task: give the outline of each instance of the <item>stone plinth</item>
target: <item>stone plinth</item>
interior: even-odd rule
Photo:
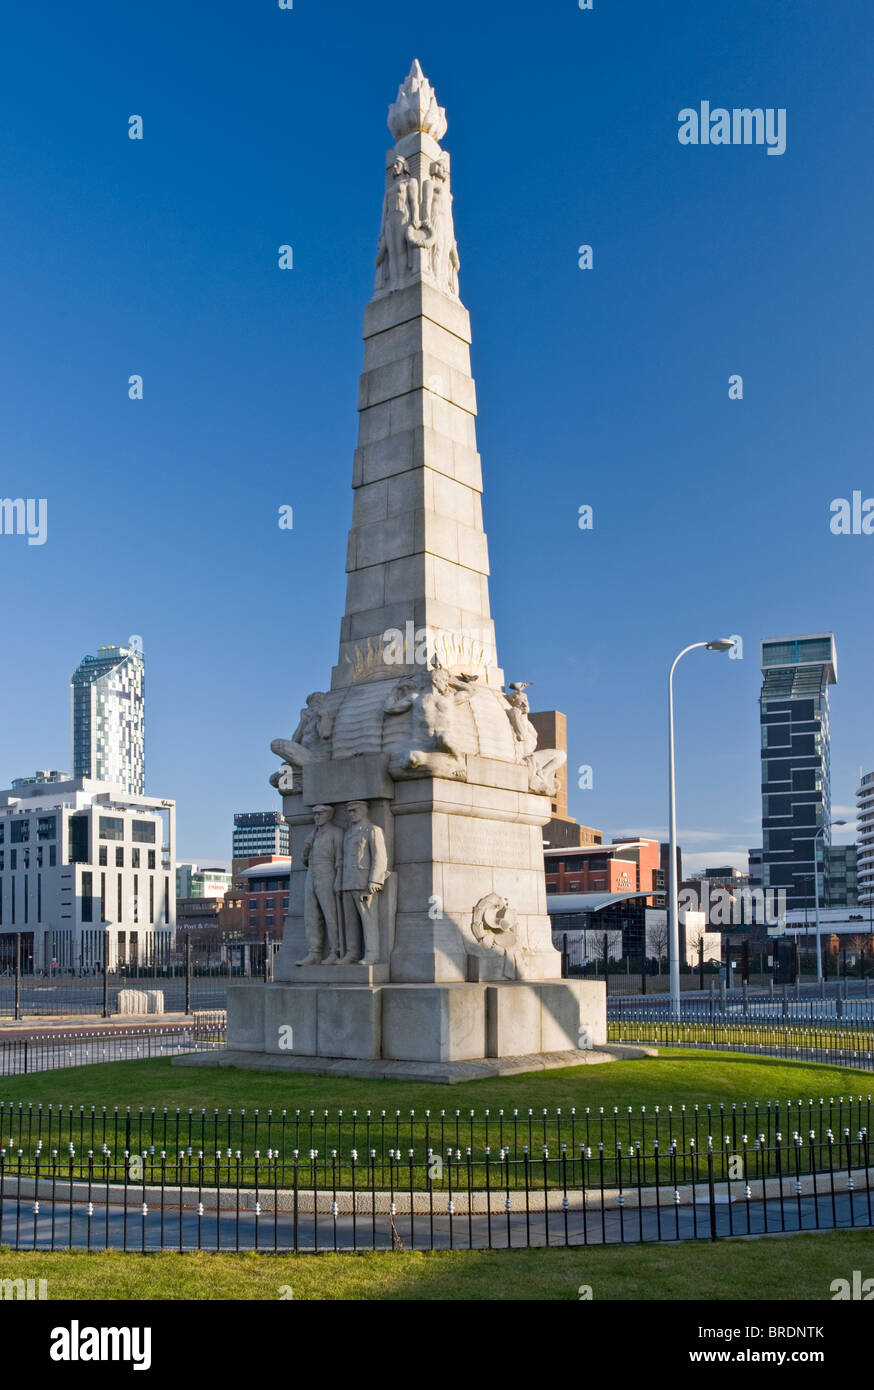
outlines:
[[[461,1062],[552,1053],[572,1054],[606,1044],[605,986],[597,981],[560,980],[507,982],[494,984],[464,982],[398,985],[295,984],[244,982],[228,986],[228,1046],[235,1051],[285,1058],[291,1070],[296,1058],[323,1058],[327,1062],[358,1058],[430,1063]]]

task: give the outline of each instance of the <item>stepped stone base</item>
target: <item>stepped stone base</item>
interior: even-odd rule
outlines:
[[[539,1071],[634,1059],[658,1055],[655,1047],[612,1044],[607,1047],[551,1053],[540,1053],[512,1058],[498,1058],[464,1062],[418,1062],[317,1058],[226,1050],[222,1051],[180,1055],[172,1059],[173,1065],[195,1067],[223,1067],[321,1075],[346,1076],[355,1078],[418,1081],[442,1084],[454,1084],[500,1076],[517,1075]]]
[[[603,982],[573,980],[407,984],[237,983],[228,989],[228,1052],[280,1058],[292,1070],[308,1059],[363,1062],[432,1064],[488,1062],[492,1064],[507,1059],[587,1052],[606,1043],[606,997]]]

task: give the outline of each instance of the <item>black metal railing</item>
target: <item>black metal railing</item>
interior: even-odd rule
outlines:
[[[625,1163],[640,1163],[643,1183],[659,1183],[657,1164],[671,1153],[679,1179],[689,1181],[693,1154],[711,1149],[717,1178],[728,1180],[737,1154],[744,1157],[744,1171],[765,1179],[776,1175],[775,1155],[784,1138],[800,1136],[807,1171],[829,1150],[836,1134],[848,1148],[853,1166],[862,1164],[871,1124],[871,1092],[823,1097],[649,1106],[607,1105],[559,1108],[339,1109],[120,1106],[0,1100],[0,1142],[7,1156],[22,1155],[27,1161],[53,1154],[73,1163],[76,1178],[85,1176],[90,1154],[105,1182],[122,1182],[132,1157],[157,1182],[156,1155],[170,1156],[169,1162],[198,1155],[207,1163],[252,1165],[266,1154],[279,1187],[292,1186],[302,1155],[313,1155],[320,1182],[346,1191],[354,1186],[354,1153],[371,1155],[380,1185],[388,1183],[393,1155],[405,1154],[417,1167],[447,1163],[447,1155],[471,1155],[477,1186],[487,1181],[487,1165],[499,1153],[518,1175],[519,1165],[544,1152],[565,1155],[570,1164],[580,1163],[582,1154],[600,1154],[609,1182],[620,1181]]]
[[[680,1020],[670,1020],[658,1014],[627,1011],[620,1017],[608,1018],[607,1029],[608,1042],[729,1051],[850,1067],[866,1071],[874,1070],[874,1026],[845,1019],[808,1024],[758,1019],[734,1019],[683,1008]]]
[[[226,1250],[299,1251],[380,1249],[491,1248],[663,1241],[873,1225],[868,1134],[848,1130],[811,1139],[777,1132],[771,1144],[743,1145],[726,1160],[711,1141],[607,1147],[603,1144],[509,1149],[447,1147],[443,1155],[390,1146],[380,1158],[376,1148],[280,1153],[269,1148],[245,1158],[240,1150],[205,1152],[189,1148],[114,1154],[103,1151],[0,1152],[0,1243],[17,1249]]]
[[[150,1026],[122,1025],[76,1030],[66,1029],[43,1033],[29,1030],[23,1037],[0,1039],[0,1076],[10,1076],[104,1062],[166,1057],[197,1050],[207,1050],[225,1046],[226,1013],[222,1010],[197,1012],[189,1023]]]

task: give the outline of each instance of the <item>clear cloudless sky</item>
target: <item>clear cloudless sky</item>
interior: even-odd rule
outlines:
[[[82,655],[141,634],[147,668],[147,791],[178,800],[180,858],[228,862],[233,811],[276,807],[269,739],[293,732],[304,695],[328,681],[342,616],[363,309],[372,292],[390,102],[416,55],[448,113],[462,297],[472,316],[494,615],[506,678],[532,680],[532,706],[567,712],[572,815],[609,833],[666,833],[666,669],[682,645],[719,635],[742,635],[743,661],[696,651],[683,661],[677,681],[679,825],[688,863],[743,862],[746,847],[760,843],[758,645],[761,637],[834,630],[840,679],[832,694],[832,800],[852,809],[859,768],[874,769],[872,594],[873,537],[830,534],[830,500],[874,492],[872,457],[872,73],[874,7],[862,0],[703,0],[506,3],[298,0],[286,12],[273,0],[41,3],[7,11],[0,71],[0,344],[0,495],[48,499],[47,544],[0,536],[3,678],[0,682],[0,781],[69,762],[69,677]],[[681,147],[677,112],[705,99],[713,106],[786,107],[788,149],[776,158],[760,147]],[[144,400],[128,400],[130,374],[144,376]],[[744,400],[728,400],[730,374],[743,375]],[[594,246],[594,269],[577,268],[580,244]],[[281,244],[294,246],[294,270],[277,268]],[[294,506],[294,530],[278,529],[280,505]],[[129,115],[143,116],[144,140],[128,139]],[[578,529],[578,508],[594,506],[594,530]],[[579,765],[592,765],[593,789],[576,789]]]

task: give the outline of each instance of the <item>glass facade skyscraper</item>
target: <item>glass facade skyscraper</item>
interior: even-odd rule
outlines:
[[[84,657],[71,678],[73,777],[92,779],[119,784],[128,794],[145,795],[144,732],[144,656],[137,647],[101,647],[97,655]]]
[[[784,889],[789,909],[814,907],[815,853],[819,864],[821,904],[825,901],[823,868],[828,858],[823,849],[830,844],[831,801],[830,794],[829,686],[837,682],[835,637],[830,633],[766,640],[761,643],[762,690],[760,698],[763,838],[762,869],[764,888]]]

